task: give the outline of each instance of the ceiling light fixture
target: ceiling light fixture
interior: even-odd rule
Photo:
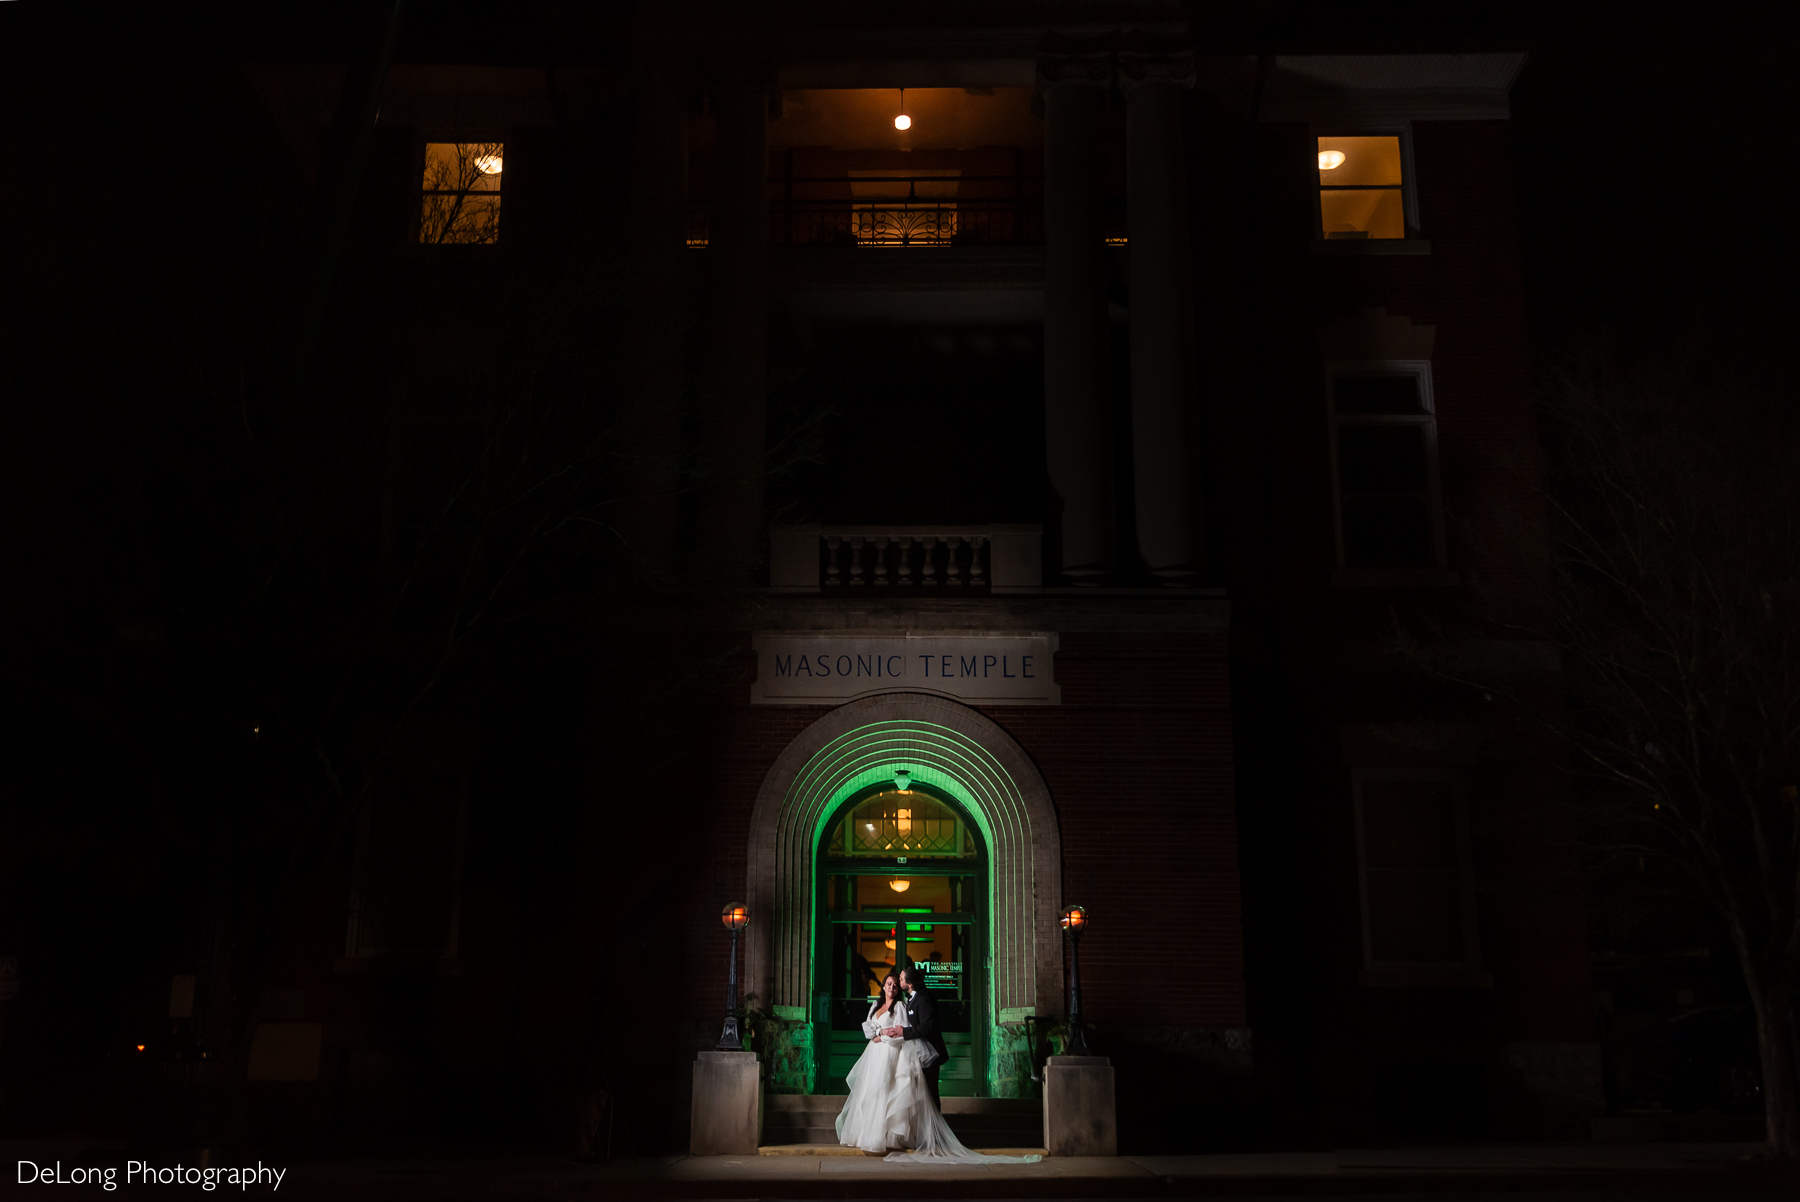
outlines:
[[[900,88],[900,112],[894,119],[894,126],[896,130],[903,131],[910,129],[913,120],[905,111],[905,88]]]
[[[889,880],[888,884],[890,889],[898,893],[905,893],[910,887],[910,880],[903,878]]]
[[[1343,164],[1346,157],[1343,151],[1330,150],[1318,152],[1318,166],[1320,170],[1330,170],[1335,169]]]

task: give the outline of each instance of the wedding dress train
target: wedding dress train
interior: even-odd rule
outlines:
[[[878,1033],[881,1028],[908,1025],[903,1005],[878,1020],[873,1017],[877,1003],[871,1003],[869,1016],[863,1024],[864,1033],[871,1041],[847,1076],[849,1094],[835,1122],[840,1144],[875,1153],[890,1152],[887,1161],[915,1163],[1030,1163],[1042,1159],[1036,1155],[1014,1157],[985,1155],[966,1148],[955,1136],[930,1096],[921,1062],[922,1041],[882,1037]]]

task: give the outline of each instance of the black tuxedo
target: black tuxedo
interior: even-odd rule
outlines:
[[[947,1050],[933,1000],[927,989],[920,985],[907,999],[906,1008],[909,1025],[902,1030],[905,1039],[923,1039],[937,1051],[937,1059],[923,1074],[934,1105],[941,1111],[938,1082],[940,1070],[947,1056]]]

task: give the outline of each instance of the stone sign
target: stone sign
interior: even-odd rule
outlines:
[[[1060,705],[1060,689],[1053,677],[1053,658],[1059,643],[1055,632],[874,635],[862,636],[839,633],[760,632],[753,638],[759,669],[751,694],[751,704],[838,704],[863,696],[887,692],[931,692],[969,703]]]

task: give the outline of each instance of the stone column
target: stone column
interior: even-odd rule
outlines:
[[[1183,135],[1183,93],[1194,84],[1192,56],[1121,54],[1118,67],[1127,98],[1127,163],[1133,463],[1138,548],[1150,571],[1170,584],[1190,580],[1196,564],[1192,447],[1188,422],[1194,394],[1192,343],[1192,290]]]
[[[764,459],[766,448],[766,381],[768,322],[767,261],[767,127],[769,98],[765,85],[741,83],[718,87],[711,95],[716,124],[706,269],[709,290],[698,439],[699,465],[704,475],[698,499],[698,552],[706,568],[735,572],[750,566],[757,554],[761,536]]]
[[[628,285],[622,341],[627,408],[624,432],[627,469],[619,482],[624,497],[617,523],[629,544],[640,554],[662,559],[674,555],[678,532],[683,388],[684,286],[687,208],[687,116],[680,94],[668,79],[650,75],[641,82],[634,96],[628,212],[624,237]]]
[[[1112,444],[1108,407],[1106,266],[1098,162],[1104,91],[1112,79],[1107,55],[1044,55],[1037,66],[1045,117],[1045,404],[1047,469],[1051,483],[1062,503],[1061,572],[1069,581],[1094,581],[1111,569],[1113,557]]]

